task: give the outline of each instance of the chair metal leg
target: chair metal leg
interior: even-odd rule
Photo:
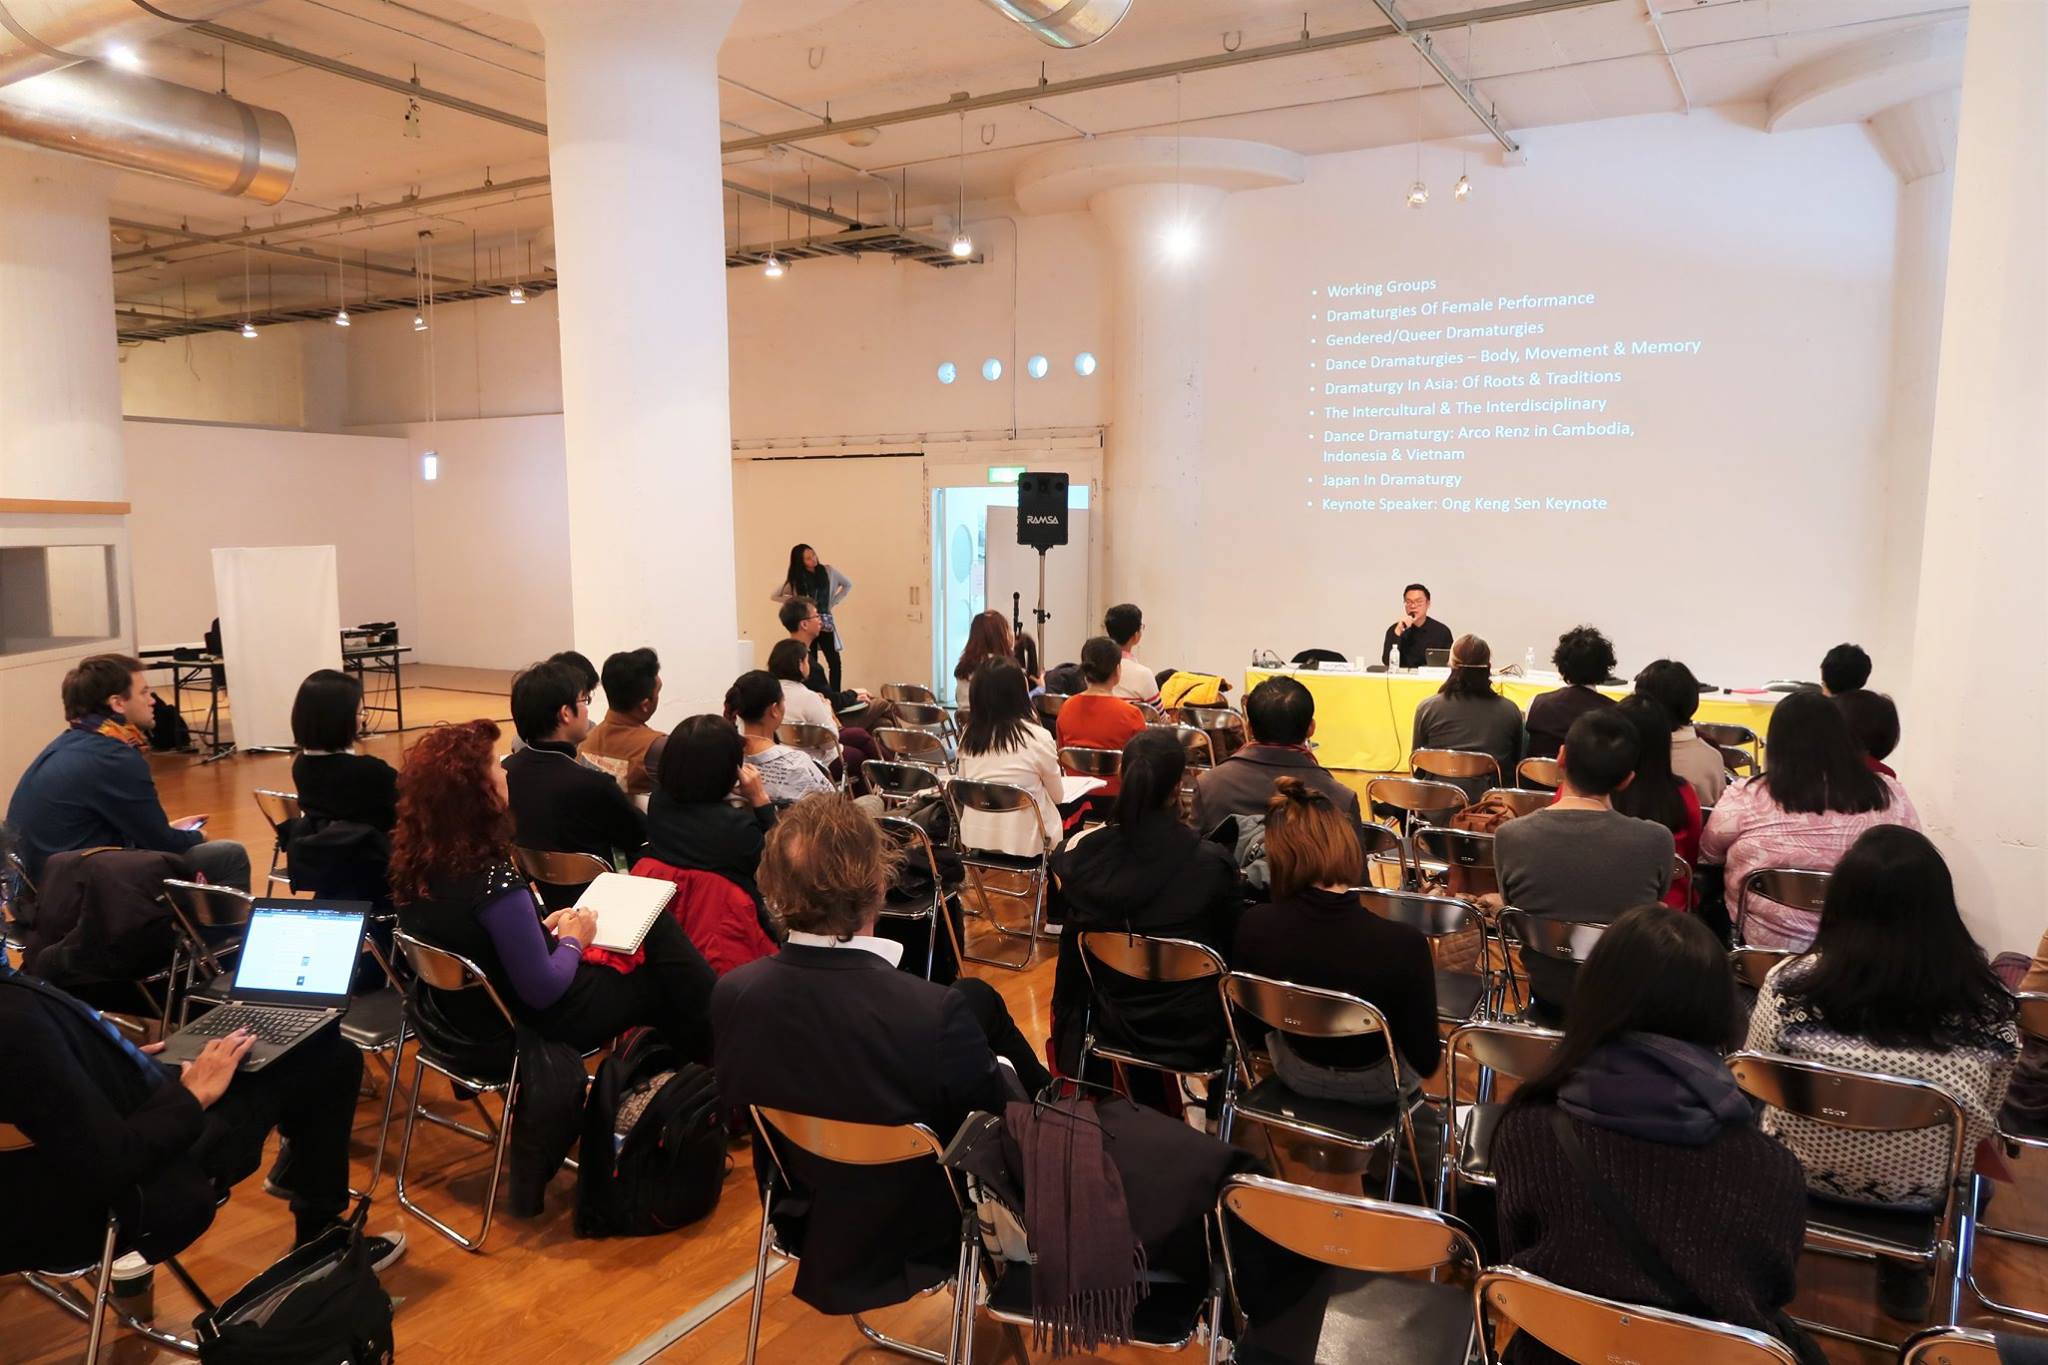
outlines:
[[[770,1213],[774,1190],[774,1182],[772,1177],[763,1185],[761,1227],[758,1245],[744,1354],[745,1365],[754,1365],[756,1357],[765,1296],[767,1260],[772,1236],[772,1224]]]
[[[406,1034],[402,1023],[400,1031],[392,1046],[382,1114],[379,1124],[377,1141],[368,1180],[360,1192],[351,1192],[357,1197],[367,1197],[374,1192],[380,1180],[384,1161],[396,1092],[399,1086],[399,1077]]]
[[[851,1316],[856,1326],[866,1339],[885,1350],[927,1362],[931,1365],[953,1365],[951,1355],[889,1337],[867,1323],[860,1314],[856,1313]],[[954,1327],[957,1332],[957,1319]]]
[[[116,1254],[118,1220],[110,1214],[107,1220],[102,1256],[99,1264],[89,1329],[89,1341],[85,1361],[86,1365],[96,1365],[99,1360],[107,1311],[111,1294],[111,1276]]]
[[[2002,1302],[1988,1295],[1978,1283],[1975,1272],[1974,1259],[1978,1237],[1988,1237],[2039,1247],[2048,1246],[2048,1236],[1982,1224],[1973,1217],[1969,1242],[1970,1257],[1963,1267],[1963,1280],[1973,1298],[1981,1305],[1994,1313],[2036,1326],[2048,1327],[2048,1313]],[[1981,1209],[1984,1176],[1974,1176],[1970,1194],[1970,1209]]]
[[[411,1143],[416,1120],[425,1115],[420,1104],[420,1091],[427,1065],[416,1056],[406,1124],[402,1138],[396,1180],[397,1195],[400,1205],[466,1251],[480,1252],[493,1220],[496,1193],[505,1164],[517,1091],[519,1064],[516,1054],[502,1094],[505,1110],[503,1119],[497,1123],[491,1169],[484,1198],[482,1224],[474,1239],[468,1238],[421,1207],[409,1197],[406,1177]],[[439,1121],[475,1136],[483,1136],[445,1120]]]

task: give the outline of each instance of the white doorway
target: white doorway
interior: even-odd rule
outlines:
[[[1037,635],[1038,559],[1036,552],[1016,544],[1017,491],[1013,483],[933,488],[932,507],[933,688],[938,696],[952,695],[952,668],[962,651],[972,617],[991,607],[1022,621],[1023,629]],[[1049,551],[1046,558],[1046,606],[1050,619],[1039,642],[1043,664],[1078,658],[1080,644],[1094,629],[1088,613],[1093,597],[1093,542],[1089,484],[1078,479],[1069,486],[1069,544]]]

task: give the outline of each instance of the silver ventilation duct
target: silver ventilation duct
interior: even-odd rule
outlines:
[[[179,27],[210,19],[247,4],[251,0],[168,0],[181,12],[174,14],[142,0],[0,0],[0,87],[88,60],[103,59],[118,46],[136,48]]]
[[[983,0],[986,4],[1029,31],[1044,44],[1061,48],[1077,48],[1089,45],[1108,35],[1127,14],[1134,0]]]
[[[0,89],[0,136],[272,205],[288,195],[297,169],[296,140],[284,115],[229,98],[86,61]]]

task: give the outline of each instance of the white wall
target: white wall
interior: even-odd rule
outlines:
[[[135,638],[142,647],[199,640],[216,614],[211,550],[216,547],[333,544],[337,549],[340,615],[345,625],[374,620],[412,621],[416,617],[411,508],[405,444],[395,439],[128,419],[124,424],[130,501],[129,534],[135,586]]]
[[[255,340],[222,331],[121,347],[122,412],[131,417],[335,430],[342,424],[347,332],[330,324],[306,323],[262,328]]]
[[[428,378],[431,369],[435,416],[442,420],[561,412],[562,394],[555,294],[535,294],[522,306],[495,299],[434,305],[428,332],[413,332],[411,311],[395,310],[359,316],[347,331],[344,426],[357,427],[422,420],[428,417]]]
[[[416,610],[404,623],[405,636],[421,662],[513,669],[571,646],[563,423],[558,414],[407,425],[374,429],[394,437],[401,448],[410,501],[410,560],[417,578]],[[620,517],[659,514],[635,503],[629,490],[621,490],[618,504]],[[420,457],[429,447],[437,452],[438,476],[432,483],[422,480]]]
[[[1526,168],[1474,168],[1475,194],[1462,205],[1448,195],[1446,158],[1430,160],[1438,194],[1419,212],[1403,204],[1414,153],[1400,148],[1314,158],[1305,185],[1232,195],[1207,225],[1198,263],[1215,282],[1206,377],[1202,544],[1188,549],[1205,587],[1197,654],[1207,668],[1230,669],[1261,645],[1289,654],[1310,644],[1374,656],[1407,580],[1429,582],[1442,620],[1490,639],[1496,660],[1544,659],[1562,629],[1593,621],[1616,641],[1624,674],[1662,654],[1681,656],[1722,686],[1812,674],[1829,644],[1873,634],[1885,605],[1878,595],[1897,185],[1860,127],[1765,135],[1739,110],[1611,120],[1532,133]],[[1623,384],[1494,390],[1479,397],[1607,397],[1614,406],[1603,415],[1330,419],[1324,406],[1472,398],[1470,391],[1329,397],[1325,381],[1580,370],[1620,370]],[[1599,421],[1631,423],[1634,437],[1471,441],[1462,463],[1373,466],[1324,464],[1324,430]],[[1323,497],[1441,497],[1431,488],[1324,489],[1322,475],[1376,469],[1464,475],[1458,494],[1607,497],[1607,512],[1332,512]],[[1698,355],[1463,365],[1437,370],[1328,372],[1322,358],[1604,343],[1635,338],[1699,340]],[[1590,307],[1358,323],[1326,321],[1327,309],[1526,294],[1595,294]],[[1333,348],[1330,335],[1444,323],[1544,322],[1543,337]],[[1435,280],[1433,291],[1332,301],[1333,283]],[[1143,521],[1153,509],[1117,496],[1111,433],[1112,597],[1119,525]]]

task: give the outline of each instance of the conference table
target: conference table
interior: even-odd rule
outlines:
[[[1386,773],[1408,770],[1415,712],[1423,700],[1440,689],[1450,670],[1442,668],[1382,672],[1254,667],[1245,674],[1246,694],[1264,678],[1287,675],[1301,682],[1315,698],[1316,730],[1314,738],[1317,759],[1326,768]],[[1702,692],[1695,722],[1742,725],[1763,737],[1779,693]],[[1495,676],[1496,688],[1525,711],[1535,697],[1565,685],[1557,675],[1537,673],[1525,678]],[[1618,699],[1629,694],[1627,685],[1597,689]]]

